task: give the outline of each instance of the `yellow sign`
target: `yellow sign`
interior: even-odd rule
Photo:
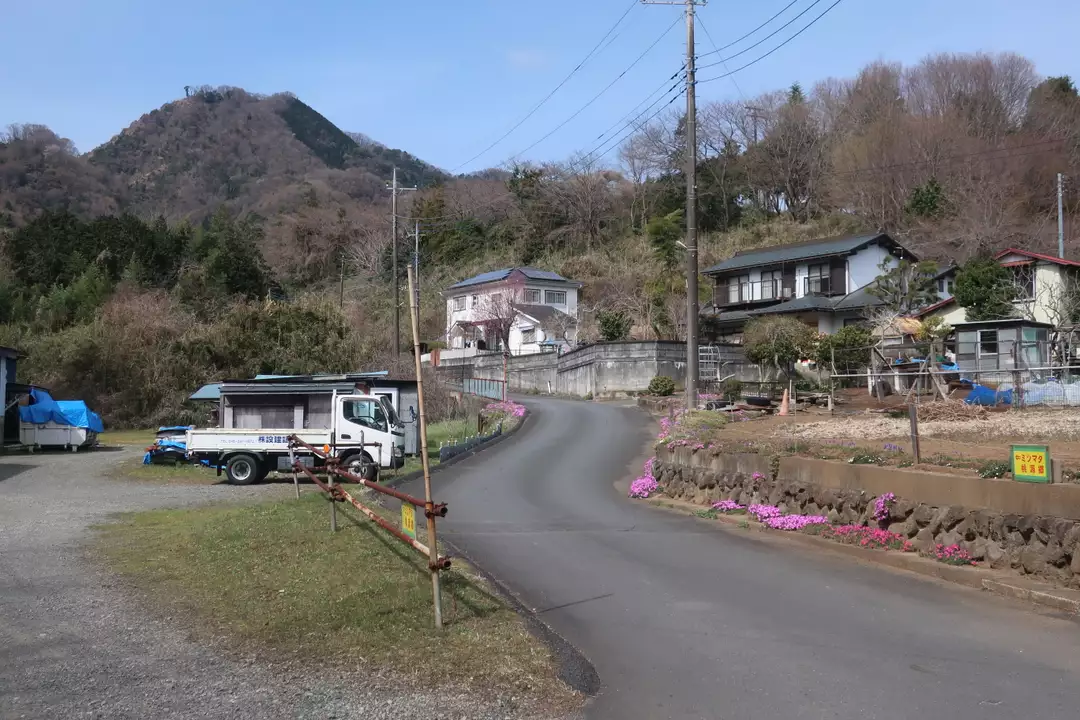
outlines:
[[[1044,446],[1030,446],[1012,445],[1012,473],[1015,480],[1031,482],[1049,483],[1051,479],[1051,466],[1048,447]]]
[[[416,538],[415,515],[415,508],[410,504],[406,503],[402,503],[401,508],[401,526],[404,533],[414,539]]]

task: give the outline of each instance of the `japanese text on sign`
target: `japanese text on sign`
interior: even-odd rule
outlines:
[[[402,503],[401,508],[401,523],[402,531],[410,537],[416,539],[415,518],[415,510],[413,506],[406,503]]]
[[[1039,482],[1049,482],[1051,469],[1048,448],[1043,446],[1012,446],[1012,470],[1014,479]]]

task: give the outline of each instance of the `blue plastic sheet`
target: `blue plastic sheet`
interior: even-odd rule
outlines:
[[[99,416],[88,408],[83,401],[56,401],[45,391],[38,388],[32,388],[30,394],[33,404],[19,408],[20,421],[40,425],[50,422],[58,424],[87,429],[100,433],[104,431],[103,425]]]
[[[976,384],[972,388],[964,403],[968,404],[988,406],[994,406],[998,404],[1004,404],[1011,405],[1012,399],[1012,390],[998,391],[985,386]]]

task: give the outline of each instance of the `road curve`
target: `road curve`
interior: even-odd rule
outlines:
[[[673,718],[906,720],[913,718],[1058,720],[1080,714],[1080,626],[1073,620],[1036,614],[1011,602],[806,549],[779,549],[744,536],[736,529],[724,531],[626,499],[613,485],[636,472],[654,427],[638,409],[613,405],[530,398],[528,425],[513,438],[434,476],[437,500],[448,502],[451,514],[441,526],[448,540],[500,580],[543,620],[582,651],[594,663],[603,687],[586,712],[594,718]]]

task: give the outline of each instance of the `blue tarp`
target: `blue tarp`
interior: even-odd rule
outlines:
[[[1000,404],[1006,404],[1011,405],[1012,399],[1012,389],[1002,391],[996,390],[982,385],[974,384],[968,396],[965,400],[965,403],[974,405],[993,406]]]
[[[83,401],[56,401],[44,390],[37,388],[32,388],[30,394],[33,404],[19,408],[20,421],[40,425],[50,422],[58,424],[88,429],[100,433],[104,431],[103,425],[99,416],[90,410]]]

